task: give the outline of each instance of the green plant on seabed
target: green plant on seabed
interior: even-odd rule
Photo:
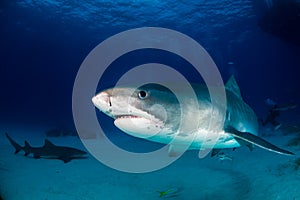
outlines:
[[[165,190],[161,191],[156,191],[159,193],[159,197],[164,198],[170,198],[175,197],[179,195],[180,189],[176,187],[171,187],[173,188],[169,188]]]

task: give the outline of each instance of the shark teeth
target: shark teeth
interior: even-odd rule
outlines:
[[[114,117],[116,118],[114,119],[127,118],[141,118],[141,117],[133,115],[119,115]]]
[[[164,125],[165,122],[159,119],[154,117],[155,116],[146,116],[148,117],[144,116],[133,115],[127,114],[118,114],[120,115],[115,115],[114,118],[115,120],[126,119],[144,119],[149,120],[153,123],[157,124],[161,126]]]

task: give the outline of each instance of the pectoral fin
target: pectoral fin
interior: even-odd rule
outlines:
[[[247,146],[248,148],[251,152],[253,151],[254,147],[253,143],[248,142],[242,139],[235,137],[235,139],[239,144]]]
[[[211,157],[213,157],[220,153],[221,149],[212,149]]]
[[[295,155],[295,154],[286,150],[280,148],[274,145],[259,137],[250,133],[246,132],[241,132],[232,127],[227,127],[225,130],[226,132],[231,134],[236,138],[238,138],[255,145],[265,149],[271,151],[281,154],[290,155]]]
[[[67,163],[71,161],[72,159],[69,157],[59,157],[58,159],[62,160],[64,163]]]

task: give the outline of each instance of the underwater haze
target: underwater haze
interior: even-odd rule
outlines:
[[[55,200],[120,199],[182,199],[194,200],[201,199],[300,200],[300,79],[300,0],[200,0],[196,1],[148,0],[90,0],[86,1],[54,0],[1,0],[0,5],[0,58],[1,62],[0,75],[1,98],[0,103],[0,195],[4,200],[33,199]],[[215,156],[199,159],[197,151],[187,151],[177,160],[165,168],[147,173],[126,173],[111,168],[96,159],[82,143],[78,136],[72,113],[72,99],[74,83],[78,72],[84,60],[95,47],[108,38],[124,31],[146,27],[153,27],[170,29],[184,34],[198,42],[209,54],[215,63],[225,84],[233,74],[237,82],[243,99],[256,113],[259,124],[259,136],[277,146],[295,153],[294,156],[281,155],[256,147],[251,151],[245,146],[235,149],[224,149]],[[163,50],[147,48],[131,51],[119,57],[108,66],[99,80],[95,94],[107,88],[113,87],[124,73],[137,66],[148,63],[159,63],[172,67],[182,74],[192,83],[203,83],[203,79],[189,62],[177,55]],[[95,109],[99,123],[109,139],[121,148],[134,152],[148,152],[159,149],[164,145],[128,135],[116,127],[112,119]],[[12,140],[21,145],[20,152],[14,153],[17,149]],[[25,141],[32,145],[27,151]],[[271,115],[275,120],[267,120]],[[123,158],[120,162],[130,162]]]

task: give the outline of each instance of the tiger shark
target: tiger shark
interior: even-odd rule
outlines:
[[[94,96],[92,101],[96,108],[114,119],[115,126],[126,133],[132,136],[148,140],[165,144],[170,144],[169,151],[169,156],[179,156],[180,146],[188,144],[187,150],[206,148],[210,148],[217,151],[227,148],[235,148],[246,145],[252,150],[252,146],[255,145],[270,151],[286,155],[294,155],[293,153],[278,147],[259,137],[258,134],[258,121],[256,115],[249,105],[244,102],[241,95],[239,87],[233,75],[225,85],[226,97],[226,112],[218,112],[219,108],[218,102],[213,104],[211,101],[210,94],[206,86],[193,84],[192,87],[196,94],[198,105],[189,104],[191,97],[183,91],[180,95],[185,99],[186,105],[183,106],[187,109],[183,117],[192,123],[196,120],[198,124],[197,129],[192,131],[194,137],[189,137],[181,127],[182,114],[181,106],[176,95],[168,88],[160,84],[150,83],[141,86],[137,88],[131,87],[116,87],[104,90]],[[212,116],[212,110],[218,111]],[[216,124],[210,127],[212,120]],[[176,136],[176,144],[172,142]],[[214,140],[214,144],[209,142]]]
[[[45,144],[41,147],[33,147],[26,141],[25,140],[25,145],[23,147],[20,145],[15,141],[6,133],[6,136],[9,141],[15,149],[15,154],[19,153],[22,149],[25,153],[24,156],[29,156],[27,155],[32,154],[35,159],[42,158],[57,159],[61,160],[65,163],[67,163],[74,159],[79,159],[84,158],[86,157],[82,157],[87,154],[86,152],[75,148],[62,146],[58,146],[54,144],[47,139],[45,139]]]

